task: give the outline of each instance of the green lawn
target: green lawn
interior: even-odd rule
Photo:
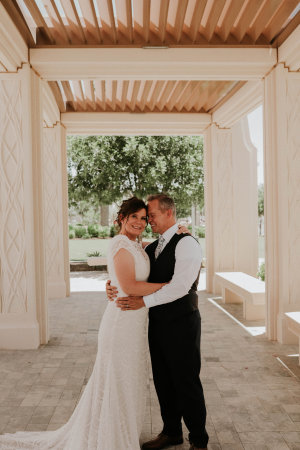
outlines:
[[[106,256],[109,243],[109,239],[69,239],[70,256],[70,260],[77,261],[86,260],[87,256],[87,253],[98,251],[100,252],[101,256]],[[262,258],[264,257],[264,237],[259,237],[259,257]],[[203,257],[205,257],[205,241],[204,237],[199,239],[203,253]]]

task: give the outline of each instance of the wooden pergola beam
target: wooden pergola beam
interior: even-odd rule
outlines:
[[[66,128],[68,134],[101,135],[200,135],[211,123],[211,115],[207,114],[183,113],[184,114],[154,113],[104,113],[88,112],[78,113],[68,112],[61,114],[61,121]]]
[[[226,48],[183,48],[155,49],[107,48],[103,49],[97,48],[47,48],[30,50],[30,63],[43,79],[54,81],[72,79],[77,79],[152,80],[244,80],[254,80],[261,79],[277,63],[276,49],[266,48]]]

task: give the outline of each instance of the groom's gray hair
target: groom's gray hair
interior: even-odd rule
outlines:
[[[159,204],[159,207],[161,211],[165,211],[171,209],[174,217],[176,217],[176,208],[174,200],[169,196],[167,194],[162,193],[160,194],[149,195],[147,198],[147,199],[148,202],[156,200],[158,200]]]

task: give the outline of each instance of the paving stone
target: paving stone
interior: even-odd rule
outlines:
[[[278,360],[277,355],[292,355],[298,352],[297,346],[287,346],[268,341],[264,335],[254,337],[208,300],[206,293],[200,293],[200,308],[202,319],[202,365],[201,374],[207,406],[207,429],[210,436],[208,450],[275,450],[300,449],[300,379],[290,374]],[[96,356],[98,327],[106,307],[106,301],[99,300],[99,294],[92,292],[81,293],[75,292],[68,299],[49,300],[50,342],[36,350],[24,351],[0,351],[0,433],[27,430],[54,430],[63,425],[71,415],[90,376]],[[149,369],[147,408],[141,442],[154,438],[163,428],[151,370]],[[243,323],[241,305],[219,305],[227,309],[247,327],[263,325],[260,323]],[[172,449],[185,450],[190,448],[187,429],[183,425],[184,443]]]

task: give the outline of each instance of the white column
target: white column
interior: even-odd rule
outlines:
[[[207,286],[209,292],[220,293],[221,291],[214,278],[214,273],[220,271],[240,271],[253,275],[257,273],[258,253],[257,220],[257,201],[256,150],[250,141],[248,130],[247,118],[238,122],[228,129],[219,127],[214,123],[206,130],[205,137],[205,197],[206,231]]]
[[[41,82],[26,63],[18,73],[0,74],[0,235],[0,348],[13,349],[25,349],[36,348],[42,343],[46,343],[48,339],[47,308],[47,293],[45,265],[42,178],[41,156],[42,138]]]
[[[296,342],[295,337],[288,331],[284,313],[290,311],[300,311],[300,287],[299,266],[300,244],[300,151],[300,72],[291,72],[280,63],[265,79],[264,113],[265,131],[265,225],[266,247],[266,285],[267,307],[267,334],[270,339],[277,339],[283,343]]]
[[[64,129],[60,123],[56,123],[52,128],[44,128],[43,133],[43,160],[44,182],[44,200],[45,206],[44,210],[45,230],[46,259],[48,290],[49,298],[62,298],[66,296],[67,292],[65,272],[65,253],[66,247],[64,242],[65,238],[65,225],[64,216],[65,212],[64,203],[65,196],[63,182],[63,171],[67,171],[64,163],[65,159],[65,147],[64,140],[65,136]]]

